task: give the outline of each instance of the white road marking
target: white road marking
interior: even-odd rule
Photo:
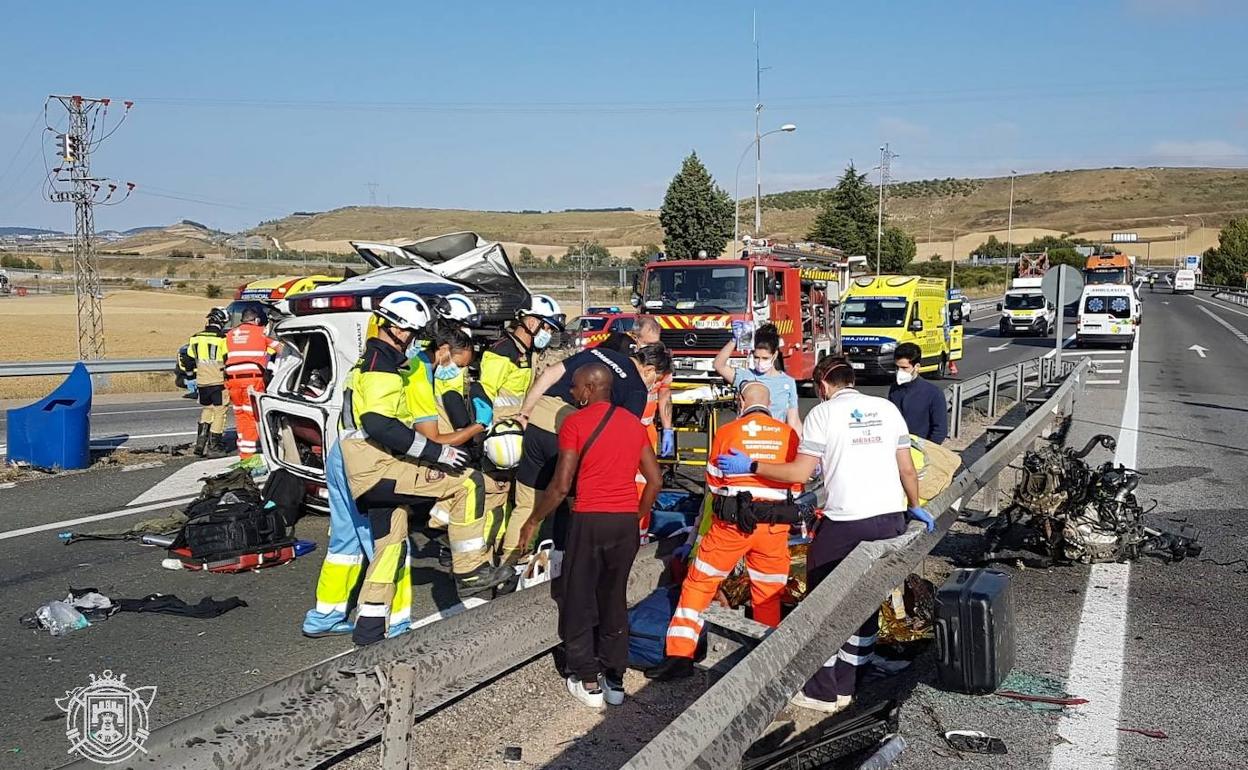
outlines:
[[[93,445],[121,445],[133,440],[142,439],[175,437],[190,436],[197,435],[193,430],[188,432],[179,432],[152,434],[128,435],[117,436],[106,438],[92,438],[90,442]]]
[[[988,352],[998,352],[1007,348],[1011,346],[1011,342],[1006,342],[1005,344],[997,346],[992,346],[988,348]]]
[[[1050,770],[1114,769],[1117,765],[1118,731],[1122,702],[1129,592],[1130,564],[1093,564],[1090,572],[1067,684],[1078,696],[1087,698],[1089,703],[1064,713],[1058,725],[1058,735],[1066,741],[1056,746],[1051,755]],[[1139,424],[1139,340],[1132,351],[1122,421],[1114,461],[1129,467],[1136,468]]]
[[[185,407],[180,407],[161,409],[135,410],[115,411],[91,411],[91,417],[98,417],[120,415],[143,414],[150,414],[168,412],[174,412],[195,410],[199,410],[203,407],[197,406],[187,406]]]
[[[1205,352],[1209,349],[1199,345],[1192,345],[1187,349],[1195,351],[1202,359],[1207,357]]]
[[[1097,367],[1096,372],[1098,374],[1122,374],[1124,370],[1120,369],[1110,369]]]
[[[198,461],[182,467],[135,498],[127,505],[135,506],[187,495],[197,495],[202,487],[202,478],[223,472],[231,465],[239,461],[235,455],[227,457]]]
[[[1075,339],[1075,335],[1073,333],[1063,341],[1063,349],[1068,348]],[[1056,352],[1056,349],[1051,349],[1041,358],[1053,358]]]
[[[1248,345],[1248,335],[1215,314],[1205,308],[1201,307],[1200,309],[1218,323],[1228,330],[1242,342]],[[1204,358],[1203,347],[1200,352],[1201,357]],[[1195,349],[1200,346],[1193,346],[1188,349]]]
[[[1088,350],[1082,349],[1078,351],[1080,355],[1098,356],[1103,355],[1123,355],[1123,350],[1111,350],[1107,349],[1101,350]]]
[[[1090,379],[1085,382],[1085,384],[1090,385],[1117,385],[1121,384],[1121,380],[1090,380]]]
[[[1216,302],[1199,297],[1193,296],[1193,298],[1200,302],[1210,305],[1224,311],[1229,312],[1246,317],[1248,317],[1248,313],[1238,310],[1232,308],[1223,303]]]
[[[413,622],[410,626],[411,629],[419,628],[448,618],[473,608],[486,604],[487,600],[476,597],[468,597],[461,602],[438,612],[433,613],[419,620]]]
[[[163,501],[147,505],[83,517],[18,529],[0,533],[0,540],[6,540],[30,534],[52,530],[64,530],[76,525],[126,516],[166,508],[176,507],[192,501],[194,497],[183,498]]]

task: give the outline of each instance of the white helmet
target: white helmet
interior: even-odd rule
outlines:
[[[478,313],[477,307],[471,298],[461,293],[450,293],[441,298],[446,302],[439,306],[439,314],[444,318],[456,321],[462,324],[468,324],[474,321]]]
[[[557,301],[548,295],[532,294],[528,306],[520,311],[522,315],[528,315],[537,317],[554,327],[562,333],[565,328],[566,317]]]
[[[483,445],[484,455],[495,467],[501,470],[511,469],[517,467],[521,458],[524,428],[516,419],[505,419],[497,422],[490,429]]]
[[[376,315],[397,327],[414,331],[419,331],[425,328],[432,319],[432,314],[426,302],[415,293],[408,291],[395,291],[386,296],[374,311]]]

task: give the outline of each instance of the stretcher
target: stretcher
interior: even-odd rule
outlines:
[[[681,466],[704,468],[711,443],[720,423],[720,411],[734,409],[735,397],[733,389],[725,384],[699,384],[678,382],[673,384],[671,392],[672,422],[675,433],[675,450],[672,456],[658,459],[665,467],[665,475],[675,475]]]

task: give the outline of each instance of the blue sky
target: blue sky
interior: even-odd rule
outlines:
[[[127,203],[98,211],[98,228],[162,224],[186,217],[232,231],[290,212],[368,203],[370,181],[381,205],[518,209],[612,206],[655,207],[684,154],[695,148],[723,187],[732,191],[737,160],[752,138],[754,74],[751,15],[756,3],[635,1],[628,3],[184,3],[8,4],[0,62],[0,224],[72,229],[72,211],[41,199],[43,103],[50,92],[136,100],[126,124],[96,153],[95,172],[140,186]],[[1234,0],[881,0],[866,2],[758,2],[763,65],[764,130],[792,121],[799,130],[764,140],[764,192],[827,185],[852,157],[863,171],[875,165],[884,140],[896,150],[895,179],[1118,165],[1248,165],[1248,58],[1244,51],[1248,4]],[[752,163],[742,167],[741,195],[753,187]]]

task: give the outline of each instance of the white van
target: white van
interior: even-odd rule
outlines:
[[[1132,286],[1116,284],[1088,284],[1084,289],[1080,300],[1076,331],[1075,345],[1080,347],[1098,345],[1121,345],[1128,349],[1134,347],[1137,329],[1141,321],[1141,304]]]
[[[275,375],[265,393],[253,395],[265,460],[270,469],[284,468],[305,482],[306,504],[313,509],[328,510],[323,459],[337,437],[344,379],[359,357],[367,336],[374,303],[395,290],[412,290],[432,302],[449,293],[465,293],[476,302],[479,316],[469,321],[475,342],[485,345],[500,337],[504,327],[529,300],[528,288],[515,272],[501,244],[464,232],[428,238],[407,246],[352,241],[351,246],[372,271],[292,297],[290,303],[292,316],[277,322],[275,336],[301,353],[302,365]]]
[[[1189,269],[1179,269],[1174,274],[1172,287],[1174,295],[1183,293],[1192,294],[1195,292],[1196,284],[1196,276],[1194,271]]]

